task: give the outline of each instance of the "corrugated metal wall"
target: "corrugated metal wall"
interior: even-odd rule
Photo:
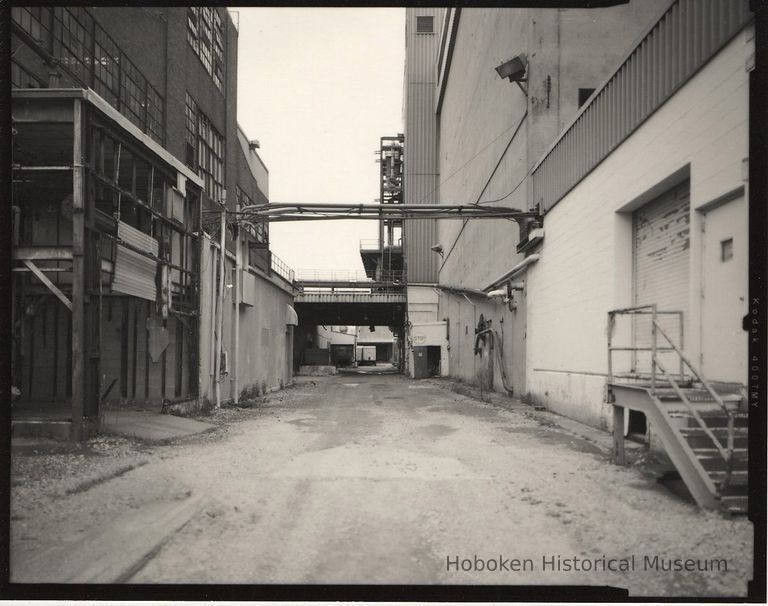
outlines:
[[[156,283],[157,261],[142,255],[118,243],[117,249],[112,290],[118,292],[142,298],[151,301],[156,300]],[[118,222],[118,238],[139,250],[146,251],[157,258],[159,246],[158,241],[146,234],[122,222]]]
[[[533,172],[533,199],[546,211],[555,204],[629,135],[731,38],[750,18],[747,0],[677,0],[649,32],[602,89],[597,92],[590,103],[564,132]]]
[[[423,8],[407,8],[406,13],[406,49],[404,95],[405,101],[404,111],[405,133],[404,183],[406,204],[430,204],[439,202],[437,196],[438,176],[437,172],[436,119],[434,111],[437,59],[440,40],[439,29],[443,22],[445,9]],[[436,220],[404,221],[404,248],[408,283],[435,282],[437,278],[437,255],[429,249],[437,240]],[[415,34],[416,16],[433,15],[434,34]]]

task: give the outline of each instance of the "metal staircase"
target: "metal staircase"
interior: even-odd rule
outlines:
[[[695,368],[660,323],[659,316],[672,315],[679,320],[679,343],[682,343],[682,312],[657,311],[655,304],[610,311],[608,327],[608,377],[606,389],[606,401],[613,406],[615,462],[624,464],[624,411],[628,409],[643,412],[693,497],[701,507],[733,513],[747,512],[748,460],[747,443],[748,419],[744,398],[738,387],[722,386],[713,387]],[[650,347],[634,346],[615,346],[613,342],[617,316],[650,316]],[[630,352],[634,357],[639,352],[650,352],[650,373],[641,373],[634,371],[619,373],[614,371],[614,352]],[[679,363],[678,373],[671,373],[661,358],[663,351],[675,357]],[[659,335],[663,338],[664,346],[659,345]]]

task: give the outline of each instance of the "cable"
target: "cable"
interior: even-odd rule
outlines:
[[[516,126],[508,143],[500,156],[498,161],[473,205],[480,205],[480,199],[484,193],[497,171],[503,159],[526,118],[529,111],[526,109]],[[438,276],[458,242],[469,220],[465,219],[459,232],[453,242],[447,254],[443,258],[440,266],[438,270]],[[527,177],[527,172],[525,176],[506,197],[512,194],[522,183]]]
[[[466,167],[470,163],[480,155],[497,141],[505,134],[514,128],[515,132],[512,137],[513,138],[520,127],[527,113],[527,108],[522,119],[517,125],[512,125],[500,133],[495,138],[482,148],[473,156],[442,181],[432,190],[423,196],[416,204],[420,203],[423,201],[429,196],[437,191],[454,176]]]

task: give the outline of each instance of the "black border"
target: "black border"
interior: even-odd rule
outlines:
[[[9,352],[7,344],[0,355],[0,388],[5,397],[0,398],[0,424],[6,430],[0,440],[0,460],[5,462],[0,472],[0,596],[4,599],[220,600],[401,601],[557,601],[570,602],[599,601],[664,602],[671,603],[692,602],[693,598],[629,596],[627,590],[609,587],[583,586],[413,585],[106,585],[9,584],[10,492],[10,406],[7,400],[11,385]],[[744,319],[744,328],[749,334],[749,403],[750,501],[748,517],[754,526],[754,575],[745,597],[694,598],[700,603],[761,603],[766,601],[766,398],[768,327],[768,277],[766,271],[768,232],[768,30],[768,0],[748,0],[755,19],[755,68],[749,73],[749,160],[748,179],[750,276],[749,281],[749,313]],[[265,3],[230,3],[214,0],[209,5],[343,7],[461,6],[511,8],[535,5],[540,8],[599,7],[623,4],[629,0],[523,0],[460,2],[455,1],[380,2],[373,0],[292,3],[284,0]],[[0,114],[0,185],[6,201],[10,200],[11,180],[10,60],[10,6],[21,2],[0,3]],[[10,204],[0,202],[0,279],[4,285],[9,285],[11,275]],[[10,343],[11,288],[0,287],[1,298],[0,345]],[[163,6],[187,6],[189,2],[169,1],[156,3]],[[67,5],[92,5],[93,1],[73,0]],[[100,6],[124,6],[128,4],[109,0]],[[39,0],[28,4],[56,4]]]

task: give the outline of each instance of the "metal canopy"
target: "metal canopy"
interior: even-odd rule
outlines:
[[[270,203],[259,205],[246,206],[232,214],[239,215],[240,219],[257,221],[266,219],[272,222],[319,220],[358,219],[376,220],[389,219],[489,219],[502,218],[515,220],[539,217],[538,213],[522,211],[513,208],[497,206],[425,204],[369,204],[289,203]]]

